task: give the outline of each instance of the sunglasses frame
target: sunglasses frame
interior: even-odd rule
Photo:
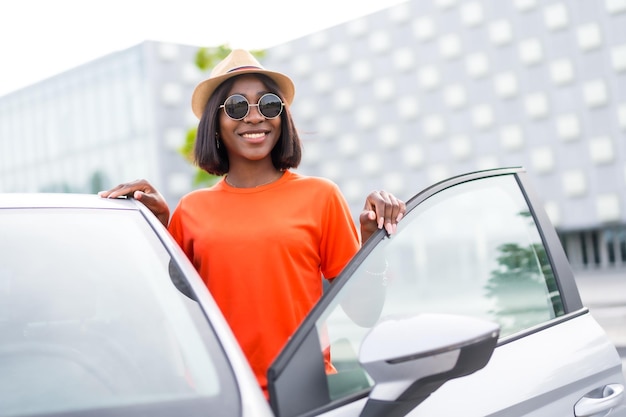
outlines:
[[[274,119],[278,117],[282,114],[285,104],[282,100],[277,94],[271,93],[264,93],[259,99],[256,104],[251,104],[246,97],[241,94],[233,94],[227,97],[222,105],[218,106],[223,110],[227,117],[231,119],[231,120],[240,121],[247,117],[249,115],[251,107],[257,107],[259,114],[263,116],[266,119]],[[232,98],[237,96],[240,97],[247,103],[247,110],[245,114],[240,118],[234,118],[227,112],[226,107],[226,103]],[[267,96],[272,96],[276,97],[281,105],[280,109],[277,115],[272,117],[266,116],[261,110],[260,103],[262,99]]]

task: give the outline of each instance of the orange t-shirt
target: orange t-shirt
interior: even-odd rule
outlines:
[[[172,215],[169,231],[195,266],[232,329],[263,389],[267,389],[267,370],[286,342],[322,294],[322,277],[331,278],[337,276],[359,248],[359,237],[348,206],[335,183],[325,179],[303,176],[286,170],[284,174],[277,182],[255,188],[234,188],[222,180],[211,188],[194,191],[183,197]]]

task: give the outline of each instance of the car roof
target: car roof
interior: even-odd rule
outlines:
[[[122,198],[114,199],[110,199],[102,198],[95,194],[61,193],[0,193],[0,208],[79,208],[102,209],[120,209],[139,210],[138,202],[133,199]]]

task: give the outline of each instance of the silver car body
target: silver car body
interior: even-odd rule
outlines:
[[[226,322],[192,265],[159,222],[143,205],[131,199],[109,200],[95,196],[52,194],[0,194],[0,328],[0,386],[0,416],[52,415],[123,416],[147,413],[153,415],[314,416],[395,416],[526,416],[597,415],[626,416],[620,358],[607,336],[583,304],[558,237],[520,167],[467,174],[428,187],[407,202],[408,213],[392,237],[379,230],[330,286],[268,371],[270,402],[264,398]],[[129,391],[124,390],[126,375],[120,367],[115,386],[97,371],[82,360],[92,354],[83,330],[110,328],[114,346],[131,351],[146,340],[154,343],[137,349],[140,353],[155,350],[154,358],[136,358],[144,377],[163,364],[173,363],[157,390],[150,379],[129,375]],[[91,399],[71,398],[73,390],[50,384],[31,371],[44,368],[91,381],[104,396]],[[51,342],[64,342],[69,331],[77,332],[68,346],[83,356],[64,355],[73,371],[47,359],[57,351],[33,349],[49,334],[63,334]],[[79,278],[77,288],[51,286],[44,294],[37,291],[44,275],[68,285],[71,274]],[[133,332],[121,333],[112,326],[118,318],[133,321]],[[54,263],[65,256],[80,256],[75,265]],[[329,354],[336,372],[325,371],[323,356]],[[22,286],[20,274],[39,281],[35,286]],[[69,398],[65,401],[46,394],[57,389]],[[93,272],[92,285],[82,285],[85,272]],[[90,302],[66,310],[81,297],[88,297]],[[47,269],[23,267],[39,262],[48,262]],[[105,361],[102,351],[92,348],[99,361]],[[88,385],[82,384],[87,398],[92,394]],[[58,311],[44,308],[48,299]],[[46,217],[57,210],[65,214]]]
[[[231,331],[192,265],[162,225],[143,204],[131,199],[103,199],[94,195],[44,194],[0,194],[0,405],[0,416],[58,416],[73,415],[90,416],[167,415],[178,414],[203,416],[219,410],[229,415],[264,417],[273,415]],[[125,358],[122,353],[141,345],[137,356],[145,356],[152,349],[145,340],[169,333],[159,342],[163,351],[144,366],[157,369],[172,360],[179,369],[183,361],[209,376],[197,375],[200,386],[183,394],[176,384],[153,393],[148,387],[156,377],[148,375],[136,380],[120,371],[115,374],[101,347],[111,345],[107,351],[128,369],[137,358]],[[135,316],[148,309],[152,314],[141,317],[121,338],[115,315],[134,307]],[[171,284],[174,277],[167,267],[170,260],[176,263],[176,277],[183,280],[197,302],[192,302]],[[98,346],[89,345],[92,330],[99,325]],[[48,382],[41,376],[55,369],[60,372]],[[68,341],[68,333],[75,330],[80,344]],[[114,387],[106,380],[107,374],[118,376]],[[133,384],[135,390],[124,390],[125,378]],[[212,378],[216,372],[226,376],[216,383]],[[162,345],[179,345],[182,354]],[[154,314],[162,314],[164,324],[161,328]],[[37,365],[30,376],[31,370],[22,358]],[[174,379],[177,375],[161,376],[155,374],[157,379]],[[7,329],[16,329],[14,337]],[[62,369],[59,359],[66,359]],[[97,364],[102,364],[102,370],[95,369]],[[150,300],[149,309],[143,299]]]

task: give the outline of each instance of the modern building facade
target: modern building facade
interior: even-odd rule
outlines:
[[[139,45],[101,58],[0,98],[0,192],[34,192],[38,191],[61,192],[94,192],[111,187],[121,182],[148,177],[169,201],[175,201],[193,186],[189,179],[192,169],[178,151],[183,143],[187,129],[198,122],[189,107],[189,97],[201,74],[193,63],[198,46],[177,45],[147,41]]]
[[[624,0],[573,1],[545,0],[410,0],[390,8],[268,49],[264,65],[290,74],[296,85],[296,97],[292,109],[306,149],[300,172],[328,177],[339,184],[357,217],[368,191],[384,188],[405,199],[434,182],[459,173],[504,166],[524,166],[528,170],[576,268],[618,269],[626,266],[626,4]],[[161,190],[172,206],[192,185],[192,168],[177,152],[187,129],[197,123],[189,108],[190,94],[200,76],[192,61],[197,47],[146,42],[0,98],[0,191],[91,190],[135,178],[147,177]]]
[[[532,177],[551,217],[560,232],[572,264],[581,268],[620,268],[626,263],[626,54],[626,2],[622,0],[574,1],[545,0],[477,1],[445,0],[412,0],[379,12],[270,49],[266,64],[293,75],[297,88],[293,109],[306,142],[305,172],[326,176],[338,182],[358,213],[364,196],[372,189],[385,188],[406,199],[422,188],[445,177],[476,170],[507,166],[524,166]]]

